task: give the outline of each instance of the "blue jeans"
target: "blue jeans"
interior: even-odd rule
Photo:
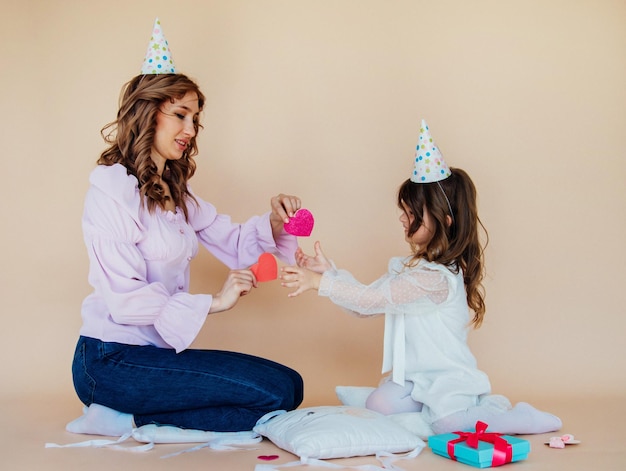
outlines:
[[[86,405],[95,403],[132,415],[137,426],[149,424],[170,425],[191,429],[217,431],[235,431],[250,430],[264,413],[276,410],[294,410],[303,400],[303,380],[297,372],[285,366],[259,357],[227,351],[189,349],[177,354],[173,349],[165,349],[152,346],[139,346],[108,342],[81,336],[76,347],[72,368],[74,386],[80,400]]]

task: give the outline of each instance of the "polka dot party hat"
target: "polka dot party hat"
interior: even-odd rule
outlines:
[[[141,70],[141,74],[175,74],[176,72],[167,40],[165,38],[159,19],[156,17],[154,24],[150,40]]]
[[[451,171],[445,162],[439,149],[435,144],[431,136],[427,123],[422,118],[419,139],[416,149],[413,175],[412,173],[410,180],[416,183],[431,183],[440,181],[446,179],[451,175]]]

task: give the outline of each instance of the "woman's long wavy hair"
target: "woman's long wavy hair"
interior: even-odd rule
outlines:
[[[415,183],[408,179],[400,186],[398,193],[398,206],[403,209],[402,202],[413,212],[414,220],[407,232],[410,238],[422,225],[425,208],[429,213],[433,222],[434,234],[428,246],[419,250],[413,247],[413,257],[410,264],[415,264],[421,258],[444,265],[457,273],[460,268],[463,272],[468,305],[474,312],[472,323],[475,329],[480,327],[485,313],[485,295],[482,283],[484,275],[484,250],[488,241],[488,234],[478,216],[476,189],[468,174],[461,169],[451,168],[451,176],[439,182],[431,183]],[[484,232],[485,240],[483,245],[480,239],[479,230]]]
[[[183,74],[157,74],[153,75],[139,75],[135,77],[124,86],[120,98],[120,104],[116,120],[106,125],[101,132],[105,142],[110,145],[101,155],[97,162],[101,165],[112,165],[118,163],[125,166],[128,174],[137,177],[140,193],[147,202],[148,208],[151,213],[158,206],[164,208],[169,197],[165,195],[164,188],[160,183],[156,165],[151,158],[151,151],[154,143],[157,113],[164,102],[183,98],[186,93],[193,92],[197,93],[199,109],[203,109],[205,98],[197,84]],[[174,204],[183,209],[186,218],[188,218],[187,201],[196,201],[188,191],[187,181],[195,174],[196,165],[193,158],[198,152],[195,135],[180,160],[168,160],[161,178],[169,185]],[[196,135],[201,126],[198,122],[194,120]]]

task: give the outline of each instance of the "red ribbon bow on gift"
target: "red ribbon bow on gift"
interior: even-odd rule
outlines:
[[[457,431],[452,433],[459,435],[460,438],[449,441],[447,447],[448,454],[451,459],[456,461],[455,453],[454,449],[456,444],[462,442],[466,442],[468,446],[477,449],[479,441],[487,442],[493,444],[494,448],[492,460],[492,466],[499,466],[511,462],[512,456],[512,446],[498,433],[486,433],[488,426],[485,422],[478,421],[476,424],[476,432],[465,432]]]

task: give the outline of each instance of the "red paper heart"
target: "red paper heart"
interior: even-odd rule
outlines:
[[[257,263],[251,266],[250,269],[254,274],[258,282],[271,281],[277,279],[278,271],[277,263],[275,258],[272,254],[268,253],[263,253],[259,258]]]
[[[261,455],[257,457],[257,458],[261,460],[268,461],[275,460],[279,458],[279,455]]]
[[[302,208],[297,210],[293,217],[288,221],[290,222],[284,224],[285,231],[292,235],[305,237],[310,235],[312,232],[314,224],[314,219],[312,213],[306,209]]]

